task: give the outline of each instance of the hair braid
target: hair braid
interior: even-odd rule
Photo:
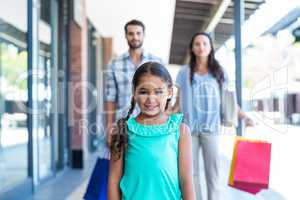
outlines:
[[[127,146],[128,142],[128,130],[127,125],[126,123],[130,116],[133,112],[135,107],[135,101],[133,97],[132,97],[131,101],[131,105],[129,110],[125,118],[122,118],[117,121],[117,128],[113,131],[112,140],[110,148],[112,156],[112,158],[117,160],[120,159],[122,153],[123,153]]]

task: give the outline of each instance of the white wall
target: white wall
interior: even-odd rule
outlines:
[[[16,27],[21,30],[25,32],[27,32],[27,1],[25,0],[1,0],[0,3],[1,4],[0,9],[0,18],[4,19],[7,22],[14,25]]]
[[[12,25],[18,29],[24,32],[27,32],[27,1],[25,0],[1,0],[0,3],[1,4],[0,9],[0,18],[6,22]],[[40,41],[41,41],[47,44],[50,44],[51,40],[51,30],[48,24],[40,20],[39,23],[39,35]]]
[[[146,36],[144,42],[144,49],[160,57],[167,63],[169,58],[173,22],[175,7],[175,0],[106,0],[108,1],[100,0],[86,0],[87,15],[101,35],[114,38],[113,45],[115,53],[119,55],[128,49],[127,43],[125,39],[124,28],[125,23],[132,19],[142,20],[146,27]]]

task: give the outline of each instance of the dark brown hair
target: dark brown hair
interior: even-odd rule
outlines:
[[[125,33],[126,35],[127,33],[127,28],[130,24],[131,25],[141,26],[143,30],[144,33],[145,31],[145,26],[141,21],[133,19],[133,20],[130,21],[126,23],[124,27]]]
[[[117,160],[119,159],[126,148],[128,143],[128,136],[127,121],[132,113],[135,107],[136,102],[135,101],[133,97],[132,97],[131,101],[131,105],[126,117],[122,118],[117,121],[117,127],[113,132],[111,145],[110,147],[112,158]],[[159,77],[162,80],[167,83],[167,87],[170,88],[172,87],[172,79],[168,71],[164,66],[159,63],[155,62],[147,62],[143,64],[135,71],[132,81],[133,92],[135,92],[136,88],[138,87],[139,83],[141,77],[148,74]],[[167,102],[165,110],[166,108],[167,110],[171,99],[168,99]]]
[[[218,61],[215,58],[215,54],[212,40],[209,34],[204,32],[199,32],[194,34],[190,42],[189,47],[190,60],[189,64],[190,68],[190,81],[192,85],[193,77],[195,72],[196,64],[196,56],[193,52],[192,50],[194,41],[197,36],[202,35],[206,36],[209,40],[211,48],[211,51],[208,57],[208,69],[209,71],[217,81],[219,85],[220,89],[221,88],[224,81],[224,73],[222,68]]]

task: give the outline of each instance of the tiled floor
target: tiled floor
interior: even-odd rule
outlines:
[[[0,191],[4,188],[8,188],[23,181],[27,178],[28,168],[27,153],[28,155],[28,143],[23,139],[22,143],[18,143],[4,146],[4,148],[0,149]],[[49,137],[45,137],[38,140],[39,148],[38,154],[39,158],[39,177],[42,179],[50,174],[51,170],[51,156],[50,145],[51,145]],[[10,140],[14,139],[12,138],[4,140],[7,142],[14,143]],[[19,136],[13,135],[17,138]],[[26,137],[23,135],[20,137]]]
[[[81,200],[84,193],[90,175],[96,162],[96,155],[90,157],[86,163],[86,168],[83,170],[79,170],[67,169],[52,180],[49,181],[40,187],[38,191],[31,197],[25,200],[67,200],[65,199],[74,200]]]

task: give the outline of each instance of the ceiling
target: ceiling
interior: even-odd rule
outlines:
[[[234,32],[234,0],[176,0],[175,12],[173,28],[169,61],[170,64],[183,64],[185,61],[187,56],[188,44],[192,36],[196,32],[203,31],[210,32],[214,31],[214,44],[216,49],[222,45]],[[261,4],[265,2],[265,0],[244,0],[245,12],[245,20],[247,20]]]

